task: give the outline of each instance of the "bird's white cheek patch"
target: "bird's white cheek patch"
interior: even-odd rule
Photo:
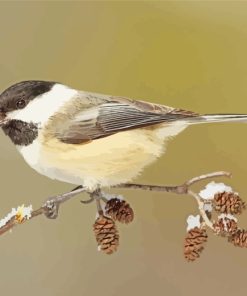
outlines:
[[[23,120],[21,121],[39,123],[42,127],[52,115],[60,109],[63,105],[74,97],[77,93],[77,91],[60,84],[56,84],[50,91],[30,101],[28,105],[23,109],[9,112],[8,117],[10,119]]]

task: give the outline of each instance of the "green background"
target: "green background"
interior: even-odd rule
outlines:
[[[132,97],[204,113],[247,112],[247,2],[239,2],[46,2],[4,2],[0,1],[0,89],[4,89],[10,85],[21,80],[32,79],[55,80],[79,89],[102,93]],[[80,197],[61,207],[59,218],[53,221],[40,217],[16,229],[0,238],[0,295],[60,295],[116,295],[120,296],[133,295],[204,295],[211,293],[219,295],[239,295],[246,292],[246,274],[247,250],[234,247],[222,239],[210,234],[209,241],[203,254],[197,262],[189,265],[183,258],[183,241],[186,231],[186,217],[197,212],[196,204],[192,197],[147,192],[114,190],[123,194],[135,210],[135,221],[130,225],[119,225],[121,244],[118,252],[109,257],[97,251],[95,239],[92,231],[96,210],[94,203],[84,207],[79,201]],[[234,177],[228,181],[246,201],[247,146],[246,135],[247,127],[244,123],[195,126],[189,128],[170,143],[166,155],[147,169],[137,181],[142,183],[165,184],[179,184],[191,177],[216,170],[230,170]],[[73,185],[51,180],[36,173],[26,164],[8,138],[1,131],[0,138],[1,198],[0,215],[4,216],[13,206],[32,203],[35,208],[41,205],[44,199],[51,195],[68,191]],[[243,227],[247,225],[247,212],[239,219]],[[195,187],[199,190],[205,183]]]

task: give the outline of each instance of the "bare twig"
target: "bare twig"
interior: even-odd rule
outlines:
[[[232,174],[230,172],[222,171],[217,171],[219,172],[215,172],[206,174],[196,177],[193,178],[186,182],[185,183],[186,186],[188,187],[200,181],[211,178],[218,177],[227,177],[231,178]]]
[[[19,221],[16,216],[11,217],[6,223],[6,224],[1,227],[0,228],[0,235],[4,234],[6,232],[14,227],[19,224],[22,224],[27,221],[33,218],[41,215],[45,214],[48,218],[53,208],[58,208],[60,204],[61,204],[67,201],[73,197],[85,191],[85,189],[81,187],[66,193],[48,198],[46,202],[39,208],[31,212],[30,217],[27,219],[24,217],[22,221]]]
[[[181,185],[173,186],[163,186],[155,185],[135,184],[131,183],[121,184],[113,187],[118,188],[138,189],[145,190],[154,191],[165,192],[169,192],[179,194],[187,194],[188,192],[189,187],[203,180],[204,180],[215,177],[223,177],[221,176],[227,177],[231,177],[231,173],[223,171],[218,171],[220,172],[215,172],[207,174],[202,175],[197,177],[195,177],[187,181]]]
[[[58,213],[59,206],[63,203],[69,200],[75,196],[87,190],[80,185],[71,191],[63,194],[51,197],[39,208],[31,212],[29,217],[24,216],[20,219],[15,215],[11,216],[0,228],[0,235],[5,233],[10,230],[18,224],[22,224],[31,219],[35,217],[39,216],[43,214],[49,218],[56,218]],[[181,185],[175,186],[158,186],[154,185],[134,184],[123,184],[113,187],[116,188],[123,188],[138,189],[154,191],[166,192],[170,192],[178,194],[187,194],[191,195],[195,198],[198,203],[199,209],[205,223],[212,229],[212,224],[203,208],[203,203],[200,199],[200,197],[189,189],[190,186],[200,181],[211,178],[223,176],[228,177],[232,175],[227,172],[219,171],[221,172],[216,172],[199,176],[191,179],[187,181]],[[103,214],[103,211],[100,202],[102,199],[104,202],[108,202],[104,195],[100,190],[98,190],[92,193],[89,193],[91,198],[83,203],[89,203],[95,200],[97,205],[98,212]]]
[[[190,187],[191,186],[203,180],[204,180],[216,177],[231,177],[231,173],[223,171],[217,171],[219,172],[214,172],[198,176],[191,179],[187,181],[181,185],[175,186],[159,186],[155,185],[133,184],[122,184],[115,187],[122,188],[137,189],[153,191],[165,192],[169,192],[179,194],[188,194],[192,196],[196,199],[201,216],[204,221],[204,222],[209,228],[213,230],[213,224],[208,217],[207,213],[204,209],[204,203],[198,195],[189,189]]]
[[[199,195],[194,192],[190,190],[188,190],[188,194],[194,197],[196,200],[198,204],[198,208],[201,216],[204,221],[204,222],[210,229],[214,230],[213,223],[209,220],[208,216],[205,211],[204,208],[204,203],[201,199]]]

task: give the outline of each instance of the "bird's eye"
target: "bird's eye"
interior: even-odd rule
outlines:
[[[24,108],[26,104],[25,100],[23,99],[19,99],[16,104],[17,108],[20,109]]]

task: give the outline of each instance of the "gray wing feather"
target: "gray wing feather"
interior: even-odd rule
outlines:
[[[177,118],[179,117],[174,114],[165,114],[148,112],[139,110],[129,105],[119,104],[102,105],[99,112],[98,123],[106,132],[110,132],[110,131],[114,132],[142,126],[150,125],[167,121]]]
[[[104,101],[100,104],[84,109],[76,114],[72,121],[71,119],[63,125],[59,132],[56,132],[56,137],[64,143],[78,144],[104,137],[120,132],[136,128],[145,127],[164,122],[169,122],[180,119],[196,116],[198,114],[191,112],[159,105],[153,104],[141,101],[136,101],[125,98],[109,97],[109,102]]]

